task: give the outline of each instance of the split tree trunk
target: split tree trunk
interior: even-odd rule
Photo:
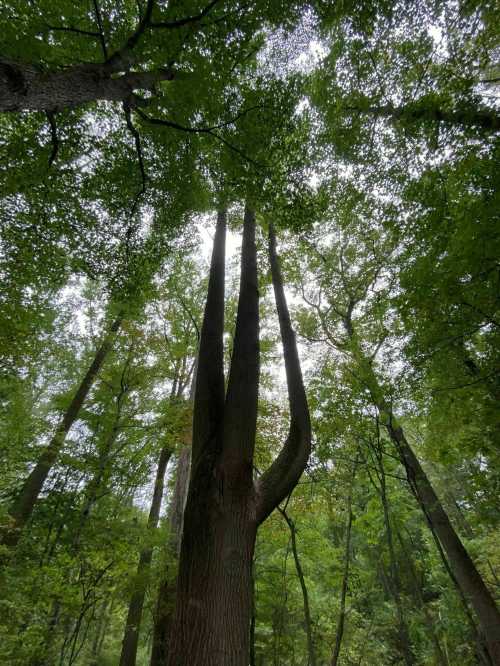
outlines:
[[[12,522],[5,530],[0,543],[12,547],[17,546],[22,530],[31,516],[45,481],[57,458],[71,427],[78,417],[82,406],[112,346],[112,341],[122,322],[124,313],[120,313],[110,327],[109,332],[98,349],[90,366],[80,384],[49,444],[42,453],[38,461],[24,483],[20,492],[9,511]]]
[[[136,660],[140,625],[142,617],[146,588],[146,579],[151,566],[153,551],[152,545],[141,550],[137,571],[138,589],[133,593],[129,606],[120,659],[120,666],[135,666]],[[149,534],[157,528],[158,524],[164,487],[164,479],[167,466],[172,452],[170,447],[164,446],[161,450],[157,467],[154,490],[149,513],[147,526]]]
[[[310,430],[309,417],[295,343],[281,281],[277,282],[277,257],[271,235],[270,253],[275,291],[285,355],[291,414],[290,434],[282,452],[256,485],[253,480],[253,455],[255,443],[259,373],[259,305],[255,237],[255,213],[247,207],[244,218],[240,289],[233,353],[226,396],[224,392],[223,359],[225,213],[219,213],[211,265],[207,300],[200,342],[193,422],[192,468],[184,519],[175,613],[166,665],[174,666],[248,666],[250,623],[252,607],[252,563],[257,527],[293,488],[305,466],[310,451]]]

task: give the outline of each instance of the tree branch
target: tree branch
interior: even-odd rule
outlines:
[[[133,216],[136,210],[140,198],[146,191],[146,185],[147,179],[144,164],[141,142],[139,132],[133,124],[131,117],[131,111],[128,103],[124,102],[123,107],[125,115],[127,127],[132,135],[134,139],[135,146],[137,154],[142,183],[141,189],[138,192],[135,197],[131,212],[131,216]]]
[[[150,22],[149,27],[154,28],[173,29],[181,27],[189,24],[194,23],[199,21],[209,14],[212,9],[220,0],[212,0],[202,11],[195,15],[171,21]]]
[[[274,229],[271,223],[269,230],[269,254],[273,284],[283,346],[291,419],[288,437],[279,455],[257,483],[258,504],[257,509],[257,523],[263,522],[279,503],[293,490],[306,466],[311,448],[311,429],[309,411],[302,376],[294,332],[292,327],[284,290],[279,262],[276,250],[276,241]]]
[[[51,135],[52,149],[48,162],[48,167],[50,168],[55,160],[57,156],[59,149],[59,142],[57,134],[57,128],[55,120],[55,116],[54,112],[49,111],[45,112],[49,122]]]

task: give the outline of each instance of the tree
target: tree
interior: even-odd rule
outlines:
[[[286,363],[291,415],[290,434],[280,456],[254,485],[252,464],[256,427],[259,366],[257,273],[255,239],[255,214],[248,206],[245,210],[240,291],[234,344],[226,398],[222,370],[222,345],[224,286],[224,253],[226,212],[219,212],[210,273],[207,301],[200,341],[194,408],[192,468],[184,519],[176,606],[167,663],[174,664],[187,660],[194,664],[247,663],[249,650],[248,641],[251,611],[252,559],[257,527],[296,484],[309,456],[310,438],[309,418],[296,347],[284,295],[272,231],[270,237],[270,259]]]

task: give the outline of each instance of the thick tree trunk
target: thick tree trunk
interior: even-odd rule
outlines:
[[[152,561],[153,549],[149,546],[141,551],[137,571],[138,589],[134,592],[130,601],[126,623],[120,659],[120,666],[135,666],[136,660],[140,625],[141,621],[146,590],[146,581]],[[148,518],[148,531],[153,531],[157,529],[163,494],[165,472],[172,453],[171,449],[166,446],[161,449],[157,468],[153,495]]]
[[[346,610],[346,600],[348,587],[351,553],[351,537],[353,517],[352,506],[353,489],[356,470],[356,465],[354,465],[347,500],[347,518],[345,539],[344,562],[339,615],[337,625],[334,648],[331,661],[331,666],[338,666],[340,655],[344,631]]]
[[[303,599],[304,617],[307,642],[308,662],[308,666],[316,666],[316,660],[313,634],[309,600],[307,588],[298,552],[296,536],[297,531],[294,522],[288,515],[284,509],[280,510],[278,506],[278,509],[285,520],[290,530],[292,552],[296,569],[297,575],[300,585]]]
[[[119,101],[140,104],[140,100],[134,94],[134,90],[153,90],[155,85],[162,80],[170,80],[174,77],[172,71],[168,70],[152,72],[126,72],[116,77],[114,67],[107,64],[85,64],[54,71],[44,71],[33,65],[0,58],[0,112],[19,112],[25,110],[55,112],[65,108],[73,108],[97,100]]]
[[[255,214],[246,206],[244,220],[240,288],[234,345],[226,396],[224,401],[223,351],[222,342],[224,315],[224,256],[225,214],[219,214],[210,273],[208,295],[200,341],[193,421],[193,435],[191,475],[185,512],[175,611],[166,666],[248,666],[250,626],[252,607],[252,563],[257,527],[293,488],[305,466],[310,448],[309,417],[295,343],[279,273],[272,271],[285,357],[291,416],[290,434],[283,450],[257,486],[253,483],[253,457],[256,431],[259,373],[259,304],[255,236]],[[271,261],[277,267],[277,258],[271,247]]]
[[[258,302],[254,214],[246,209],[245,217],[239,302],[233,356],[226,400],[224,405],[224,381],[222,373],[222,340],[224,297],[224,256],[225,214],[219,216],[215,239],[206,309],[201,336],[193,422],[193,455],[190,482],[185,512],[177,592],[176,613],[172,630],[167,660],[168,666],[247,666],[251,604],[251,570],[256,530],[255,507],[251,465],[255,435],[258,380]]]
[[[49,444],[42,453],[37,463],[27,478],[9,513],[13,523],[5,529],[2,538],[1,543],[13,548],[19,540],[22,530],[30,518],[45,481],[60,452],[70,428],[77,419],[81,408],[112,346],[112,341],[122,322],[123,314],[119,314],[117,318],[112,324],[105,339],[97,351],[91,364],[80,384]]]

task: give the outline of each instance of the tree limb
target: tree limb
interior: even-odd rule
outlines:
[[[269,254],[273,284],[283,346],[291,419],[288,437],[279,455],[257,483],[257,523],[263,522],[279,503],[293,490],[306,466],[311,448],[311,429],[309,411],[302,376],[294,332],[292,327],[284,290],[279,262],[276,250],[276,241],[274,229],[271,223],[269,230]]]

